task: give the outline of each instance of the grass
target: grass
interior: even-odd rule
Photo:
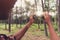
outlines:
[[[40,24],[40,29],[38,29],[38,25],[33,23],[23,38],[22,38],[22,40],[36,40],[31,37],[38,37],[38,38],[41,38],[42,37],[42,39],[45,38],[46,36],[45,36],[45,32],[44,32],[44,25],[43,24]],[[18,27],[16,27],[16,24],[11,25],[12,27],[11,27],[11,33],[8,32],[8,30],[5,30],[5,24],[0,23],[0,34],[6,34],[6,35],[11,35],[17,32],[19,29],[23,28],[23,27],[25,24],[23,24],[21,25],[22,27],[20,27],[20,24],[18,24]],[[54,28],[57,31],[57,29],[58,28],[57,26],[56,23],[53,23]],[[57,32],[59,36],[60,35],[60,33]],[[7,24],[7,28],[8,28],[8,24]],[[46,39],[48,39],[49,40],[49,37],[47,38]],[[43,37],[42,36],[43,36]],[[44,40],[45,40],[45,39]]]

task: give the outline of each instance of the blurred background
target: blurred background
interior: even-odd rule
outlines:
[[[60,35],[60,4],[59,0],[17,0],[14,6],[11,10],[11,14],[10,12],[9,17],[7,20],[0,20],[0,33],[7,34],[9,35],[12,34],[16,33],[18,30],[23,28],[25,24],[29,21],[29,17],[32,15],[35,15],[35,21],[25,35],[21,40],[49,40],[50,35],[49,37],[49,35],[48,28],[45,21],[44,22],[43,16],[44,12],[43,14],[44,11],[48,11],[50,16],[52,17],[50,18],[52,23],[52,25],[53,25],[55,30],[59,37]],[[33,37],[34,37],[34,38],[33,39]]]

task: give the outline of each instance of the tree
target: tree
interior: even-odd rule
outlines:
[[[36,10],[35,8],[36,12],[38,9],[37,8],[39,0],[35,0],[35,4]],[[38,25],[38,29],[40,29],[40,20],[38,19],[36,20]],[[37,18],[38,18],[38,17],[37,16]]]
[[[10,11],[8,20],[9,28],[9,32],[11,32],[11,11]]]
[[[60,31],[60,0],[58,0],[58,6],[59,4],[58,9],[58,27],[59,25],[58,29],[59,33]]]
[[[17,16],[18,12],[18,7],[16,5],[16,27],[18,27],[18,23],[17,25],[18,20]]]
[[[47,10],[48,10],[48,6],[46,4],[46,0],[44,0],[44,2],[43,4],[43,0],[41,0],[42,4],[42,6],[43,12]],[[48,34],[46,24],[45,20],[43,18],[44,27],[46,36],[48,36]]]
[[[7,20],[3,20],[5,21],[5,30],[7,30]]]

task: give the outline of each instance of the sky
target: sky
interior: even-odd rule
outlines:
[[[44,14],[42,12],[42,6],[41,8],[42,4],[41,6],[41,0],[39,0],[39,3],[37,7],[38,11],[37,10],[36,15],[40,16],[40,15]],[[24,0],[20,1],[22,0],[17,0],[17,1],[14,6],[14,7],[18,6],[18,7],[22,6],[24,8],[26,6],[24,2]],[[34,0],[25,0],[31,3],[31,5],[35,3]],[[50,14],[53,15],[55,14]]]

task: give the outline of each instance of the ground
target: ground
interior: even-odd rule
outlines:
[[[49,38],[44,35],[44,32],[43,32],[39,30],[37,31],[29,32],[28,30],[27,32],[21,40],[49,40]]]
[[[38,27],[38,25],[37,24],[33,24],[28,30],[25,34],[24,37],[23,36],[21,40],[50,40],[49,37],[50,39],[49,35],[48,37],[45,36],[45,32],[43,31],[44,29],[44,25],[42,23],[39,30]],[[6,26],[4,24],[0,24],[0,34],[2,34],[11,35],[15,33],[19,30],[21,29],[19,24],[17,28],[15,24],[11,25],[12,26],[11,29],[12,27],[11,32],[10,34],[7,29],[6,31],[4,26]],[[20,26],[22,26],[22,28],[23,28],[25,24],[24,24]],[[8,29],[8,24],[7,27]]]

